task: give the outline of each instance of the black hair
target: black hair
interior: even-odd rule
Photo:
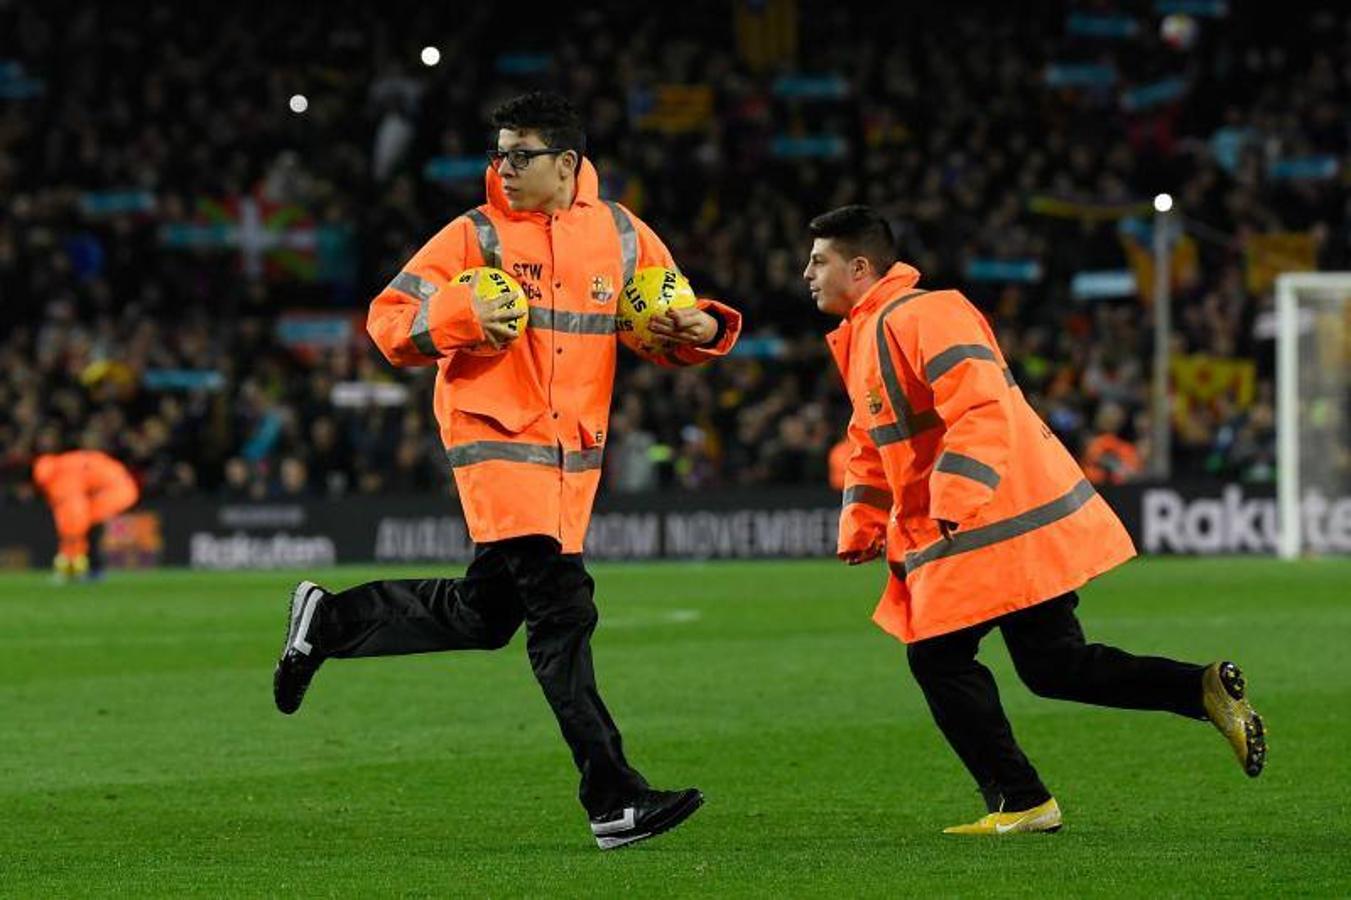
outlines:
[[[492,111],[490,121],[495,128],[516,131],[534,131],[547,146],[575,151],[579,158],[585,153],[586,138],[580,115],[575,107],[567,98],[554,92],[536,91],[519,96],[505,102]]]
[[[897,260],[894,237],[891,227],[882,215],[870,207],[862,205],[847,205],[817,216],[808,224],[811,237],[833,240],[846,259],[862,256],[867,259],[878,276],[883,275]]]

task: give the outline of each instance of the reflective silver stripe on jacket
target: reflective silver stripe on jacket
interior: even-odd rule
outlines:
[[[431,338],[429,326],[429,310],[431,298],[439,291],[433,282],[412,273],[404,271],[395,276],[388,287],[418,301],[419,307],[410,324],[409,339],[423,355],[437,357],[442,355]]]
[[[502,260],[501,243],[494,224],[485,213],[475,208],[466,212],[465,216],[470,219],[475,228],[480,252],[484,260],[484,265],[495,268],[502,268]]]
[[[868,431],[875,445],[879,447],[908,439],[917,434],[940,425],[941,421],[934,409],[915,413],[910,406],[901,386],[895,363],[886,340],[885,319],[898,306],[928,291],[918,290],[902,296],[890,302],[878,317],[876,329],[876,341],[880,374],[897,421],[892,424],[876,426]]]
[[[1088,480],[1081,480],[1066,494],[1050,502],[1004,520],[968,530],[959,530],[949,539],[940,540],[921,550],[907,553],[904,562],[904,575],[909,576],[926,564],[951,556],[980,549],[1015,538],[1052,524],[1074,513],[1097,494]]]
[[[503,461],[525,463],[560,468],[567,472],[577,472],[599,469],[602,463],[603,448],[597,447],[584,450],[564,450],[558,445],[526,443],[506,441],[485,440],[460,444],[445,448],[446,456],[452,469],[489,461]]]
[[[898,423],[872,427],[868,433],[875,446],[880,447],[906,440],[915,435],[941,425],[941,419],[935,410],[927,410],[921,413],[911,413],[907,415],[905,428]]]
[[[599,469],[602,465],[603,447],[595,447],[579,451],[569,450],[563,454],[563,468],[565,472],[578,472]]]
[[[997,487],[1001,479],[998,473],[990,466],[972,457],[952,451],[945,451],[940,456],[936,465],[936,470],[943,473],[961,476],[981,483],[993,490]]]
[[[624,284],[631,280],[636,269],[638,258],[638,238],[635,227],[629,216],[618,203],[611,201],[604,201],[611,213],[620,239]]]
[[[925,376],[930,385],[962,361],[969,359],[996,361],[997,357],[993,349],[983,344],[966,344],[952,346],[933,357],[925,367]]]
[[[529,327],[575,334],[589,334],[606,335],[615,333],[615,316],[609,313],[585,313],[551,309],[540,306],[530,306],[529,311]]]
[[[843,506],[859,503],[889,512],[892,505],[892,496],[889,491],[869,485],[853,485],[846,488],[843,492]]]

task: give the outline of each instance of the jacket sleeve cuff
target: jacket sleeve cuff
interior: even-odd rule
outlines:
[[[678,347],[667,355],[672,362],[678,365],[697,365],[729,353],[739,336],[742,325],[742,315],[731,307],[714,300],[700,298],[698,308],[714,317],[718,324],[718,330],[713,339],[708,344],[696,346],[686,345]]]
[[[476,345],[484,341],[486,336],[473,305],[469,286],[448,283],[427,304],[426,333],[435,349],[443,355],[452,350]],[[415,318],[414,331],[418,330],[419,321]]]
[[[889,516],[888,512],[864,503],[851,503],[844,506],[841,514],[837,547],[837,552],[842,554],[848,552],[865,550],[871,547],[885,536]]]
[[[698,346],[705,349],[710,349],[718,346],[725,336],[727,329],[726,320],[718,311],[715,307],[709,307],[705,311],[712,316],[717,324],[717,328],[714,335],[710,340]]]

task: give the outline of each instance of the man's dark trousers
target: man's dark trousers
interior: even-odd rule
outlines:
[[[1028,688],[1040,696],[1118,708],[1170,711],[1190,718],[1205,719],[1202,697],[1203,666],[1156,657],[1139,657],[1103,644],[1087,644],[1075,612],[1079,597],[1073,592],[962,630],[911,643],[907,648],[908,661],[941,731],[976,781],[990,811],[1028,809],[1046,801],[1051,795],[1013,737],[992,673],[975,659],[981,639],[997,626],[1001,630],[1016,670]]]
[[[594,583],[584,566],[581,554],[563,554],[557,541],[547,536],[526,536],[479,545],[464,577],[452,579],[392,580],[371,582],[342,591],[323,605],[315,638],[318,650],[329,657],[366,657],[455,650],[489,650],[504,647],[524,621],[530,664],[556,717],[581,775],[579,798],[590,815],[597,816],[616,809],[649,785],[625,760],[620,733],[597,691],[589,640],[599,618],[593,598]]]

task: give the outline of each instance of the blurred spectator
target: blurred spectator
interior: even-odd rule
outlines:
[[[620,401],[619,408],[613,413],[610,426],[612,435],[618,435],[610,440],[604,458],[604,483],[606,488],[617,493],[634,493],[656,489],[659,482],[658,464],[670,449],[659,446],[655,436],[641,427],[641,409],[636,397],[629,395]]]
[[[294,500],[311,496],[311,488],[308,468],[302,459],[292,456],[282,458],[278,472],[278,483],[276,491],[276,496],[281,499]]]
[[[828,460],[829,485],[832,489],[842,491],[845,486],[849,458],[852,452],[851,446],[848,440],[842,439],[833,445],[829,451]]]
[[[1136,447],[1121,434],[1127,418],[1124,409],[1115,402],[1107,402],[1099,408],[1095,422],[1095,435],[1088,443],[1082,458],[1082,465],[1089,480],[1095,484],[1123,484],[1136,479],[1141,473],[1141,459]]]

